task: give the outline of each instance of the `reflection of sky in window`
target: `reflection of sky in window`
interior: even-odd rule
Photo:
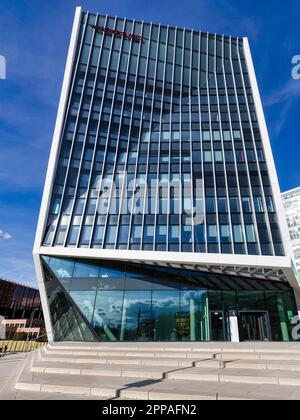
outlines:
[[[97,295],[97,297],[94,314],[94,324],[100,326],[104,324],[112,326],[116,326],[120,324],[121,320],[122,309],[123,303],[123,292],[117,292],[109,293],[104,292]]]
[[[79,292],[70,292],[70,295],[89,322],[91,322],[93,317],[94,305],[96,293],[94,292],[88,292],[83,291]]]
[[[179,307],[179,292],[172,292],[169,291],[165,292],[154,292],[153,295],[152,304],[153,310],[164,310],[164,312],[173,312],[173,311],[175,307],[177,311]]]
[[[143,292],[130,292],[125,295],[126,320],[126,328],[132,329],[137,327],[137,322],[139,321],[141,322],[152,318],[151,313],[151,291],[145,291]]]
[[[88,320],[92,321],[94,315],[94,322],[101,325],[105,323],[112,325],[120,323],[123,309],[126,314],[126,322],[136,322],[138,315],[147,318],[151,316],[151,310],[155,311],[174,312],[179,310],[179,297],[180,299],[180,307],[184,307],[189,305],[191,299],[202,306],[205,293],[204,291],[187,291],[179,293],[175,292],[154,292],[151,299],[151,291],[135,292],[128,292],[123,302],[123,292],[105,293],[98,293],[94,312],[96,292],[71,292],[71,296],[80,309]],[[125,301],[125,309],[122,307]]]

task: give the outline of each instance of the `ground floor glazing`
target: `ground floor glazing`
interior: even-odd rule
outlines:
[[[232,335],[230,317],[237,316],[240,341],[292,341],[293,319],[297,314],[293,290],[287,284],[248,278],[153,266],[105,261],[91,261],[49,257],[44,256],[42,260],[52,326],[55,341],[135,341],[139,342],[152,341],[203,341],[231,341]]]

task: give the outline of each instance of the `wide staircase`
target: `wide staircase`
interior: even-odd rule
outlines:
[[[240,399],[245,400],[268,399],[300,400],[300,343],[242,343],[238,344],[228,343],[118,343],[97,344],[77,343],[59,343],[46,346],[30,353],[24,365],[16,384],[16,390],[69,395],[95,399],[186,400],[217,400]]]

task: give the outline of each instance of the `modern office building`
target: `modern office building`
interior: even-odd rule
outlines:
[[[32,338],[45,334],[45,326],[44,322],[40,296],[38,289],[29,286],[16,283],[8,280],[0,279],[0,339],[11,339],[18,340],[28,336]]]
[[[36,310],[35,318],[37,319],[42,318],[42,312],[41,301],[38,289],[29,286],[16,283],[15,282],[3,279],[0,278],[0,316],[6,319],[14,320],[15,319],[22,319],[29,318],[34,310]]]
[[[282,194],[287,221],[291,239],[292,243],[292,247],[294,254],[295,261],[298,274],[298,279],[300,283],[300,187],[293,189]]]
[[[239,340],[290,341],[299,296],[287,226],[263,111],[247,39],[231,37],[84,12],[79,7],[76,12],[34,248],[34,257],[50,341],[204,341],[237,339],[233,325],[239,325]]]

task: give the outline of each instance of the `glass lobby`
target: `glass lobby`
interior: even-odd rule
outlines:
[[[293,292],[287,284],[193,271],[127,263],[79,260],[43,257],[44,271],[47,272],[46,284],[54,333],[56,341],[214,341],[230,341],[230,330],[229,321],[230,311],[238,311],[239,316],[241,340],[292,341],[293,318],[297,313]],[[66,318],[65,312],[57,309],[62,303],[58,300],[64,300],[63,306],[68,308],[68,325],[62,329],[62,317]]]

